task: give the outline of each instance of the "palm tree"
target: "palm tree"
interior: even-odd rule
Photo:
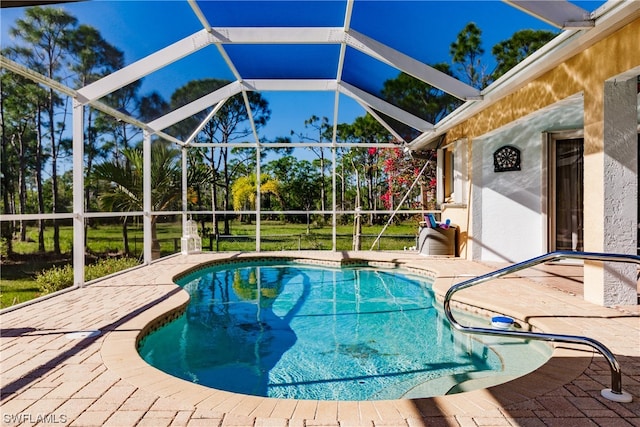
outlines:
[[[111,183],[111,189],[100,196],[99,201],[101,209],[113,212],[143,211],[143,151],[139,148],[127,148],[122,151],[124,161],[115,160],[95,166],[94,175],[97,179]],[[181,192],[181,181],[180,150],[173,148],[166,142],[157,142],[151,145],[151,197],[152,211],[159,212],[167,209],[179,199]],[[156,231],[156,223],[159,216],[153,214],[151,218],[152,242],[152,258],[157,259],[161,253]],[[126,216],[123,225],[123,236],[125,243],[125,252],[128,252],[128,247],[126,233]]]
[[[233,202],[233,208],[237,211],[254,208],[256,200],[256,174],[254,173],[249,175],[238,178],[232,186]],[[273,194],[280,201],[281,205],[285,205],[280,195],[280,185],[278,181],[273,179],[267,175],[261,175],[260,194]],[[250,216],[248,220],[250,224]]]

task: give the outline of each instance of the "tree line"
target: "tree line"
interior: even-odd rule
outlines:
[[[278,148],[261,149],[261,159],[257,160],[255,148],[230,148],[228,143],[245,141],[250,137],[249,118],[242,96],[238,95],[229,99],[195,136],[193,143],[206,143],[207,147],[191,147],[188,152],[188,209],[196,211],[219,210],[227,212],[254,209],[258,187],[261,193],[262,211],[326,211],[332,199],[332,154],[326,147],[311,147],[311,161],[295,155],[292,139],[325,142],[332,140],[333,124],[325,117],[312,116],[304,123],[306,132],[277,137]],[[72,211],[72,171],[59,172],[60,164],[72,157],[70,131],[67,126],[72,100],[21,75],[2,69],[0,73],[1,181],[3,214],[62,213]],[[106,41],[97,29],[80,23],[61,7],[30,7],[9,30],[13,43],[2,50],[2,55],[77,90],[125,66],[123,51]],[[84,139],[85,211],[142,212],[142,168],[141,130],[90,107],[85,107]],[[363,209],[369,211],[393,209],[427,160],[406,158],[401,149],[340,148],[336,154],[336,199],[339,210]],[[494,46],[492,50],[497,66],[490,72],[482,63],[483,51],[480,28],[469,22],[450,46],[451,63],[432,64],[434,68],[482,89],[556,35],[552,32],[525,30]],[[148,122],[228,84],[225,80],[203,79],[191,81],[174,91],[168,101],[156,92],[141,94],[141,79],[106,96],[102,102],[144,122]],[[384,99],[429,122],[436,123],[459,105],[459,100],[404,73],[384,83],[381,95]],[[181,209],[181,149],[167,142],[156,138],[152,145],[152,202],[154,212]],[[337,142],[371,143],[398,141],[368,113],[351,122],[337,124]],[[13,239],[26,240],[26,222],[1,221],[4,255],[11,256]],[[270,120],[269,102],[259,93],[251,92],[248,97],[255,127],[259,130]],[[205,110],[171,127],[167,132],[185,141],[211,111]],[[420,189],[407,201],[417,207],[435,186],[434,163],[420,178]],[[231,215],[224,215],[212,225],[216,234],[231,234]],[[414,130],[387,117],[389,125],[407,141],[416,136]],[[47,222],[38,219],[38,249],[45,252],[44,232]],[[53,252],[60,254],[59,221],[53,221]],[[286,221],[311,221],[308,215],[284,215]],[[126,252],[128,216],[123,215],[121,221]],[[256,182],[257,161],[261,163],[260,183]],[[381,220],[381,216],[368,214],[369,223]],[[153,216],[153,236],[158,217]]]

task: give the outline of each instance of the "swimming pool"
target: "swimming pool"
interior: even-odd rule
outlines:
[[[441,395],[506,381],[535,369],[550,357],[551,349],[542,343],[524,343],[518,340],[490,337],[479,339],[450,330],[426,279],[393,270],[365,267],[332,268],[294,263],[260,261],[210,267],[184,277],[178,282],[192,297],[183,315],[142,339],[138,350],[145,361],[167,373],[206,386],[239,393],[269,397],[330,400],[370,400]],[[476,324],[488,323],[488,319],[469,319]]]

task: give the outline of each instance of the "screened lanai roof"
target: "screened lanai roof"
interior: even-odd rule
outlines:
[[[200,111],[214,111],[231,96],[252,91],[325,93],[324,102],[332,105],[331,123],[343,122],[343,105],[356,103],[376,118],[401,142],[402,137],[394,126],[395,121],[408,125],[424,137],[434,132],[434,123],[403,110],[385,98],[381,91],[385,82],[403,72],[455,96],[465,104],[482,102],[483,92],[435,69],[430,64],[442,62],[457,33],[469,22],[477,22],[481,14],[491,25],[505,27],[499,40],[506,40],[524,24],[529,28],[579,31],[593,27],[601,1],[571,2],[563,0],[543,1],[510,0],[506,2],[345,0],[296,1],[247,1],[187,0],[183,1],[113,2],[116,20],[137,13],[135,24],[123,29],[127,44],[136,46],[134,58],[122,69],[83,88],[77,88],[78,99],[85,103],[105,102],[105,96],[136,80],[157,77],[157,81],[169,81],[177,88],[195,78],[211,78],[229,80],[229,84],[204,97],[144,124],[147,130],[167,136],[168,128]],[[88,1],[64,5],[78,10],[94,8],[105,2]],[[297,106],[317,115],[312,106]],[[262,140],[262,135],[254,128],[254,137]],[[453,34],[443,42],[444,32]],[[484,42],[485,49],[489,49],[493,42]]]

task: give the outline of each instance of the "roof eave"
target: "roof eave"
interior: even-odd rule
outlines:
[[[584,50],[586,45],[605,36],[635,19],[640,15],[640,2],[632,0],[611,0],[594,12],[595,25],[592,29],[572,30],[565,30],[547,44],[506,73],[482,91],[482,100],[466,102],[434,126],[432,130],[423,133],[409,143],[409,149],[414,150],[422,150],[432,148],[437,144],[441,136],[454,127],[462,123],[498,100],[512,93],[526,83],[549,71],[570,57]]]

